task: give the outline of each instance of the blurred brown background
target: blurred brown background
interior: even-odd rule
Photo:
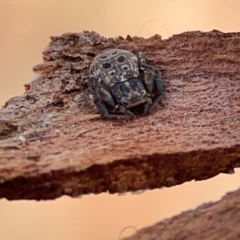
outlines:
[[[65,32],[79,32],[85,30],[93,30],[107,37],[124,36],[128,34],[149,37],[157,33],[167,38],[174,34],[194,30],[208,31],[215,29],[226,32],[240,31],[240,2],[236,0],[227,1],[223,0],[174,0],[170,1],[156,0],[124,0],[120,1],[104,0],[99,1],[87,0],[74,0],[70,1],[56,0],[0,0],[0,7],[0,106],[11,97],[22,94],[24,90],[23,84],[29,82],[34,75],[31,68],[41,62],[41,53],[49,42],[49,35],[59,35]],[[52,201],[41,202],[29,201],[17,201],[9,202],[5,200],[0,200],[0,239],[7,240],[38,239],[50,240],[55,239],[62,240],[69,239],[73,240],[82,239],[86,240],[97,239],[118,239],[120,231],[126,226],[133,225],[138,229],[144,226],[150,225],[164,218],[178,214],[182,211],[195,207],[204,202],[218,199],[228,191],[233,190],[239,187],[240,177],[240,171],[233,175],[220,175],[207,181],[186,183],[182,185],[166,189],[147,191],[140,195],[133,195],[129,193],[125,196],[110,195],[105,194],[85,196],[81,199],[72,199],[65,197]],[[134,233],[134,229],[127,229],[122,236]]]

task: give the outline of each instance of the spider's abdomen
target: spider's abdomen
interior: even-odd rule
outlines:
[[[99,85],[100,83],[108,88],[112,88],[115,84],[126,81],[133,78],[137,78],[139,75],[139,66],[138,59],[136,55],[128,51],[119,49],[107,49],[104,50],[94,58],[90,66],[90,77],[97,80]]]

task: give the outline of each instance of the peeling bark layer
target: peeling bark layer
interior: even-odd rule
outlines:
[[[239,225],[240,221],[240,189],[237,191],[229,193],[221,200],[217,202],[205,204],[201,206],[194,210],[188,211],[181,214],[170,219],[167,219],[152,226],[141,230],[133,236],[123,239],[130,240],[170,240],[174,239],[195,240],[211,240],[215,239],[226,240],[235,240],[240,239],[240,229]]]
[[[113,193],[177,185],[187,181],[208,179],[220,173],[231,173],[235,167],[240,167],[240,33],[224,33],[213,31],[208,33],[192,32],[175,35],[167,40],[162,40],[158,34],[148,39],[128,36],[126,40],[121,37],[107,39],[94,32],[66,33],[59,37],[52,37],[49,45],[43,53],[44,62],[34,67],[36,75],[30,83],[25,85],[26,92],[21,96],[10,99],[0,111],[0,198],[15,199],[51,199],[64,195],[77,196],[82,194],[108,192]],[[157,111],[152,115],[127,122],[102,120],[86,97],[86,85],[88,78],[88,68],[92,59],[98,52],[108,47],[112,47],[145,52],[148,62],[161,69],[167,88],[167,92]]]

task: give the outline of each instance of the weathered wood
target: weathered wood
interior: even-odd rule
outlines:
[[[224,198],[217,202],[205,204],[201,206],[194,210],[188,211],[181,214],[170,219],[167,219],[158,223],[153,226],[145,228],[139,231],[134,235],[128,238],[123,238],[126,240],[171,240],[175,239],[194,240],[213,240],[217,239],[224,240],[235,240],[240,239],[240,229],[239,225],[240,221],[240,190],[233,192],[227,194]]]
[[[214,31],[206,33],[192,32],[175,35],[166,41],[157,35],[148,39],[135,37],[107,39],[93,32],[75,33],[68,33],[58,37],[52,37],[51,43],[43,53],[44,62],[34,67],[37,76],[26,88],[26,93],[21,96],[10,99],[0,112],[0,196],[9,199],[51,199],[64,195],[77,196],[83,194],[108,191],[112,193],[176,185],[193,179],[200,180],[210,178],[220,173],[231,173],[235,167],[240,167],[240,33],[224,33]],[[157,112],[152,115],[129,122],[103,121],[86,98],[86,82],[88,78],[88,68],[93,56],[106,47],[114,47],[137,51],[143,51],[146,55],[149,63],[153,64],[162,70],[164,80],[167,86],[167,92]]]

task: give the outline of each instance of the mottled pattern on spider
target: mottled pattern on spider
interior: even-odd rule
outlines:
[[[132,119],[139,115],[142,116],[150,114],[155,110],[162,98],[165,92],[165,86],[162,80],[161,73],[154,66],[146,64],[146,59],[144,54],[140,52],[136,54],[125,50],[117,49],[105,49],[94,58],[90,66],[89,93],[97,108],[102,117],[108,119],[126,119],[124,120]]]

